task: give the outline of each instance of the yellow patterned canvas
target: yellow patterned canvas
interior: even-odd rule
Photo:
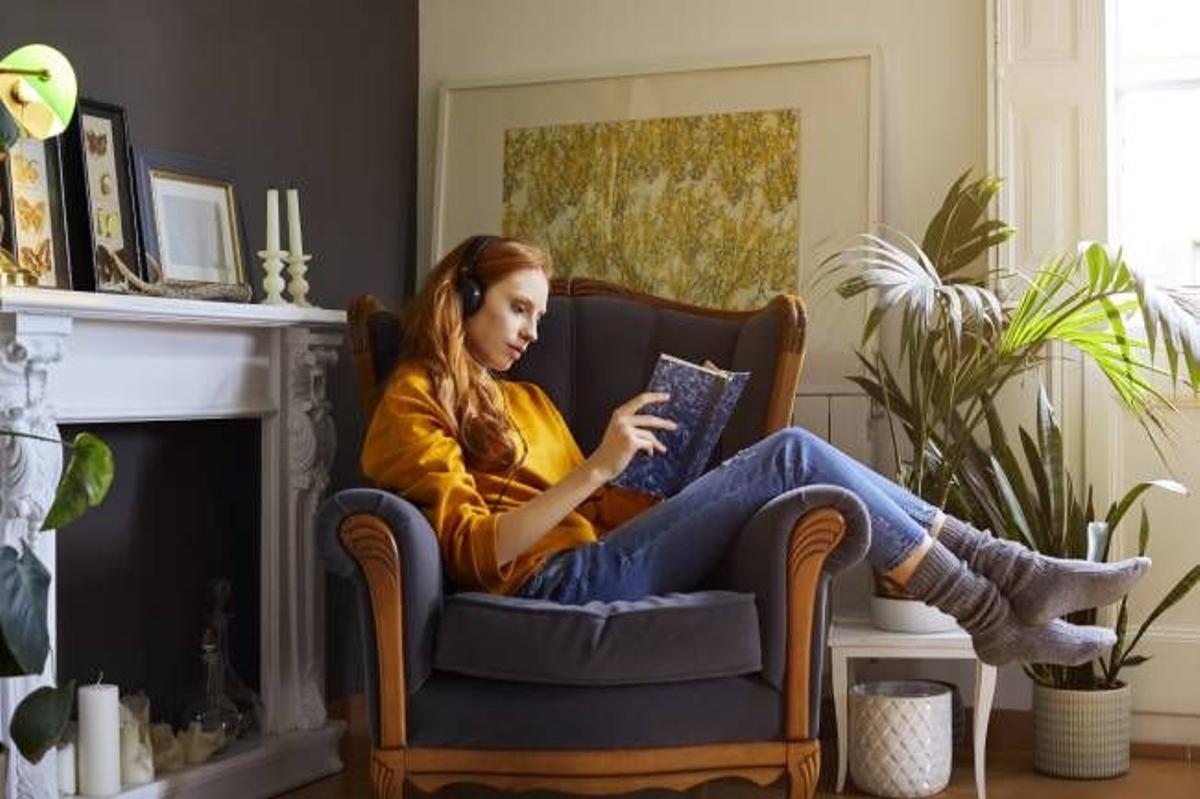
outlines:
[[[798,225],[799,113],[795,109],[509,129],[504,136],[503,230],[505,234],[526,233],[541,237],[550,247],[560,275],[594,277],[618,282],[634,289],[705,306],[736,309],[758,306],[780,291],[795,291],[798,259]]]

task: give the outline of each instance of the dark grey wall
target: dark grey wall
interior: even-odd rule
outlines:
[[[401,301],[415,272],[415,178],[418,63],[418,1],[412,0],[4,0],[0,20],[0,57],[22,44],[41,41],[61,49],[73,63],[84,96],[125,106],[133,143],[225,161],[236,169],[238,194],[251,249],[263,248],[265,189],[295,185],[300,190],[305,246],[314,256],[308,275],[311,300],[324,307],[343,308],[355,293],[372,292],[395,304]],[[354,484],[362,424],[358,416],[348,355],[345,351],[332,385],[338,415],[339,449],[334,485]],[[353,625],[331,623],[331,692],[354,682],[337,663],[346,646],[336,637]],[[262,283],[256,264],[255,285]]]

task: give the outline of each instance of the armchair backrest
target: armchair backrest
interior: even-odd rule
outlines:
[[[779,294],[764,307],[750,311],[723,311],[667,300],[602,281],[578,278],[552,280],[549,308],[539,327],[539,339],[506,377],[535,383],[543,388],[559,408],[584,453],[597,447],[613,408],[644,390],[658,355],[664,352],[697,362],[709,359],[722,368],[752,373],[713,459],[723,458],[789,423],[803,356],[806,316],[799,297]],[[401,320],[372,296],[356,297],[350,311],[354,356],[363,410],[369,420],[387,377],[397,362]]]

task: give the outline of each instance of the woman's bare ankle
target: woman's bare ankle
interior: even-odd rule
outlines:
[[[904,586],[934,543],[934,539],[927,534],[913,549],[903,561],[892,569],[883,574],[888,578],[899,585]]]

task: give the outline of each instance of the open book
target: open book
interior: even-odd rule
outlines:
[[[660,354],[648,384],[647,391],[670,393],[668,402],[646,405],[638,412],[671,419],[679,424],[675,430],[652,430],[668,451],[651,455],[640,452],[635,455],[626,469],[610,483],[615,485],[660,497],[672,496],[702,474],[751,373],[723,371],[709,362],[700,365],[666,354]]]

